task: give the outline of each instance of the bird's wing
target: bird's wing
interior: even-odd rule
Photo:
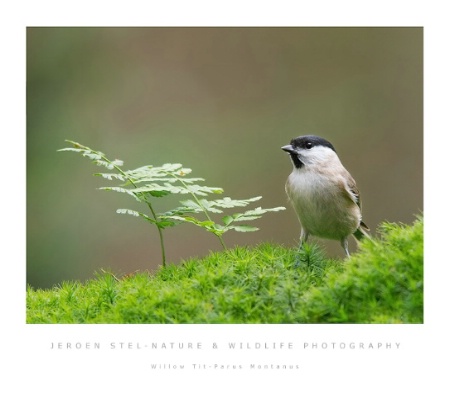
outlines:
[[[344,188],[347,195],[350,199],[354,201],[361,210],[361,201],[360,194],[355,181],[348,172],[347,175],[344,177],[343,182]]]
[[[355,181],[347,171],[347,175],[345,176],[344,183],[344,188],[347,196],[359,207],[360,211],[362,210],[362,207],[360,194]],[[361,220],[360,223],[360,227],[364,229],[365,230],[370,230],[368,226]]]

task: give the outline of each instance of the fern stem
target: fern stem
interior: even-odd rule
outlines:
[[[222,236],[218,234],[215,234],[218,238],[224,250],[227,250],[227,248],[226,244],[225,244]]]
[[[166,258],[165,245],[163,233],[161,228],[157,224],[156,226],[158,231],[162,258],[162,266],[165,267],[166,265]],[[102,157],[106,162],[110,164],[122,175],[136,188],[138,188],[136,184],[133,181],[120,167],[116,165],[106,157],[102,155]],[[149,208],[155,222],[159,222],[158,218],[155,212],[151,203],[144,197],[144,201]]]
[[[162,230],[158,225],[157,227],[159,236],[161,252],[162,256],[162,266],[165,267],[166,265],[166,259],[165,246],[163,234]],[[146,201],[146,203],[150,210],[155,221],[159,221],[158,220],[157,216],[150,202]]]

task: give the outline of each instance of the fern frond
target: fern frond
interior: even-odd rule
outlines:
[[[85,157],[89,158],[95,165],[102,166],[110,170],[114,169],[123,165],[125,163],[121,160],[116,159],[112,161],[108,160],[105,154],[100,151],[96,151],[86,146],[80,144],[80,143],[69,140],[65,140],[75,147],[59,149],[58,151],[70,151],[80,153]]]
[[[233,215],[233,221],[241,221],[254,220],[259,218],[264,214],[268,212],[274,212],[278,211],[285,210],[285,207],[280,207],[264,209],[260,207],[258,207],[258,208],[244,212],[244,213]]]
[[[191,223],[199,227],[201,227],[208,231],[213,233],[217,235],[221,235],[223,226],[217,225],[214,221],[210,220],[203,221],[191,216],[184,216],[173,215],[169,216],[164,216],[164,219],[169,220],[175,220],[181,222]]]
[[[268,212],[274,212],[278,211],[285,210],[285,207],[268,208],[264,209],[260,207],[241,213],[237,213],[223,217],[222,220],[225,225],[226,230],[231,229],[236,231],[240,231],[245,232],[258,230],[258,228],[250,226],[245,225],[241,225],[237,226],[232,225],[234,222],[249,221],[258,219],[264,214]]]
[[[138,201],[141,202],[142,200],[139,196],[135,194],[134,190],[126,189],[128,188],[118,187],[101,187],[100,190],[112,191],[116,192],[123,193],[127,194],[131,196]]]
[[[141,217],[160,228],[160,229],[164,229],[164,228],[173,226],[177,224],[175,221],[171,220],[163,219],[165,220],[156,220],[145,214],[134,210],[128,209],[117,209],[116,213],[121,214],[126,214],[137,217]]]
[[[259,196],[258,196],[252,198],[241,200],[232,199],[228,197],[222,198],[224,199],[215,200],[211,202],[214,206],[218,206],[224,208],[244,207],[251,203],[252,202],[259,200],[263,197]]]
[[[245,225],[242,225],[238,226],[233,226],[227,227],[227,229],[234,230],[238,232],[251,232],[258,231],[259,229],[259,228],[251,226]]]
[[[220,194],[224,192],[225,191],[221,188],[217,187],[213,187],[201,186],[195,184],[193,185],[187,185],[186,188],[188,192],[186,193],[189,193],[201,196],[205,196],[212,193],[215,194]]]
[[[181,201],[179,202],[185,207],[191,208],[194,212],[200,213],[204,210],[206,210],[213,213],[222,213],[223,211],[214,207],[215,206],[214,201],[209,201],[205,199],[198,199],[198,202],[193,200],[189,200]]]
[[[125,181],[126,179],[126,177],[124,175],[116,173],[95,173],[94,176],[100,176],[108,180],[112,180],[116,179],[121,181]]]
[[[138,188],[134,189],[134,192],[141,192],[141,193],[158,191],[165,192],[168,194],[193,194],[203,196],[205,196],[209,193],[222,193],[223,189],[215,187],[211,187],[195,185],[188,185],[182,186],[174,185],[168,182],[162,184],[151,182]]]

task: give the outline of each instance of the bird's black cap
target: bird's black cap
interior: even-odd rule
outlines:
[[[305,149],[310,148],[316,146],[322,146],[327,147],[331,149],[335,152],[336,152],[335,148],[333,146],[330,142],[325,139],[318,136],[312,135],[307,135],[303,136],[300,136],[291,140],[290,145],[294,148],[300,148]]]

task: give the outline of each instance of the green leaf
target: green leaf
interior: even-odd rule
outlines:
[[[182,164],[176,163],[175,164],[169,163],[165,163],[167,164],[163,164],[163,165],[160,169],[161,171],[170,172],[178,171],[183,168]],[[188,170],[190,169],[185,169]]]
[[[188,192],[181,192],[184,193],[190,193],[201,196],[205,196],[210,193],[219,194],[223,193],[223,189],[218,187],[214,187],[200,186],[195,184],[193,185],[187,185],[186,187],[186,191]]]
[[[117,208],[116,213],[121,214],[127,214],[138,217],[139,215],[140,217],[140,213],[134,210],[128,209],[118,209]]]
[[[70,143],[73,147],[69,148],[64,148],[57,151],[66,151],[81,152],[85,150],[92,150],[85,146],[84,146],[77,142],[69,140],[65,140],[66,143]]]
[[[182,186],[174,185],[168,182],[161,184],[152,182],[140,187],[134,189],[134,192],[164,191],[171,194],[189,194],[189,193],[197,195],[204,196],[210,193],[224,192],[221,188],[207,187],[208,186],[190,185]]]
[[[105,167],[107,169],[112,170],[116,167],[113,164],[103,160],[101,156],[96,156],[99,158],[92,157],[94,163],[99,166]]]
[[[203,221],[191,216],[183,216],[173,215],[171,216],[165,216],[162,218],[167,219],[171,219],[183,222],[191,223],[197,226],[204,228],[209,231],[214,232],[219,229],[221,228],[217,226],[215,222],[209,220]]]
[[[161,171],[161,167],[154,167],[150,165],[146,165],[148,166],[143,166],[133,170],[124,171],[128,178],[132,179],[134,183],[147,182],[151,182],[156,180],[160,178],[167,180],[170,178],[167,172]]]
[[[125,181],[126,179],[122,174],[112,173],[95,173],[94,176],[100,176],[108,180],[111,180],[116,179],[121,181]]]
[[[263,197],[259,196],[258,197],[254,197],[249,199],[240,200],[232,199],[228,197],[221,199],[213,201],[213,204],[220,207],[225,208],[242,207],[246,206],[250,203],[261,199]]]
[[[136,179],[137,179],[141,176],[145,176],[152,168],[151,164],[146,166],[144,166],[134,169],[125,171],[125,173],[127,176],[128,177],[132,177]]]
[[[162,197],[170,194],[170,192],[162,190],[158,190],[160,191],[149,191],[149,194],[154,197]]]
[[[249,221],[257,219],[261,217],[264,213],[276,211],[285,210],[285,207],[280,207],[264,209],[258,206],[258,208],[241,213],[236,213],[232,215],[225,216],[221,219],[225,225],[224,232],[230,230],[234,230],[240,232],[249,232],[256,231],[259,229],[256,227],[245,225],[235,226],[231,223],[242,221]]]
[[[242,225],[238,226],[233,226],[229,227],[229,228],[239,232],[251,232],[259,230],[257,227],[249,226],[245,225]]]
[[[77,149],[90,149],[85,146],[84,146],[77,142],[70,140],[65,140],[66,142],[71,144]]]
[[[180,201],[184,208],[186,208],[185,212],[190,211],[188,212],[194,213],[198,213],[202,212],[202,207],[196,202],[192,200],[183,200],[185,201]]]
[[[149,165],[137,168],[137,169],[127,171],[126,174],[140,180],[147,179],[145,180],[151,181],[159,177],[168,178],[172,176],[183,177],[191,173],[192,170],[184,167],[178,163],[174,164],[168,163],[163,165],[160,167],[156,167]]]
[[[100,190],[112,191],[116,192],[123,193],[127,194],[131,196],[135,199],[140,202],[142,201],[133,191],[122,187],[101,187]]]
[[[233,216],[226,216],[222,218],[223,223],[227,226],[234,221],[234,220]]]
[[[69,151],[76,152],[82,152],[85,150],[78,148],[65,148],[57,150],[59,152]]]
[[[156,225],[161,229],[165,229],[165,228],[174,226],[178,223],[176,221],[164,220],[160,220],[156,222]]]
[[[209,201],[205,199],[200,199],[198,204],[196,201],[190,200],[180,201],[181,204],[186,207],[191,208],[194,212],[199,213],[200,213],[205,210],[214,213],[222,213],[222,210],[220,210],[216,208],[214,208],[214,204],[215,205],[213,201]]]
[[[187,177],[182,179],[183,183],[188,184],[190,184],[195,182],[206,181],[202,178],[198,177],[191,178]],[[174,178],[168,179],[169,182],[175,182],[180,181],[180,179],[176,177]]]
[[[152,177],[144,176],[134,177],[134,178],[130,176],[133,180],[134,183],[150,182],[163,181],[169,183],[175,183],[180,181],[180,179],[175,177],[160,176],[156,177]],[[202,178],[184,178],[182,181],[187,184],[190,184],[196,182],[204,181],[204,179]]]
[[[117,159],[111,162],[108,160],[103,152],[93,150],[74,141],[67,140],[65,141],[76,147],[71,148],[64,148],[57,151],[64,151],[81,152],[84,157],[91,159],[93,163],[99,166],[102,166],[108,169],[114,169],[115,167],[123,165],[123,161]]]
[[[168,227],[174,226],[178,223],[174,221],[166,219],[165,218],[161,220],[156,220],[143,213],[134,210],[128,209],[118,209],[116,212],[120,214],[126,214],[137,217],[141,217],[162,229],[164,229]]]
[[[192,223],[197,225],[201,227],[213,226],[215,222],[211,221],[202,221],[197,219],[197,218],[189,216],[184,216],[176,217],[178,216],[173,216],[173,219],[183,221]]]
[[[176,164],[172,164],[168,163],[170,164],[165,164],[161,167],[161,171],[163,171],[167,173],[169,173],[176,176],[183,177],[191,173],[193,171],[189,168],[183,167],[182,165],[177,163]]]
[[[173,193],[177,193],[178,192],[174,192],[174,187],[170,186],[167,184],[149,183],[145,185],[131,190],[133,191],[131,192],[138,193],[149,193],[153,196],[162,196]]]
[[[281,207],[271,208],[264,209],[260,207],[257,208],[252,210],[249,210],[241,214],[233,215],[234,217],[234,221],[245,221],[254,220],[260,218],[264,213],[285,210],[285,207]]]
[[[161,218],[169,217],[174,216],[183,216],[187,214],[198,213],[198,211],[192,209],[187,207],[178,207],[164,213],[157,215]]]
[[[121,214],[126,214],[137,217],[141,217],[150,222],[154,224],[157,224],[157,222],[152,218],[147,215],[137,211],[129,209],[118,209],[117,208],[116,213]]]
[[[123,166],[124,162],[122,160],[116,159],[111,162],[111,163],[116,166]]]

